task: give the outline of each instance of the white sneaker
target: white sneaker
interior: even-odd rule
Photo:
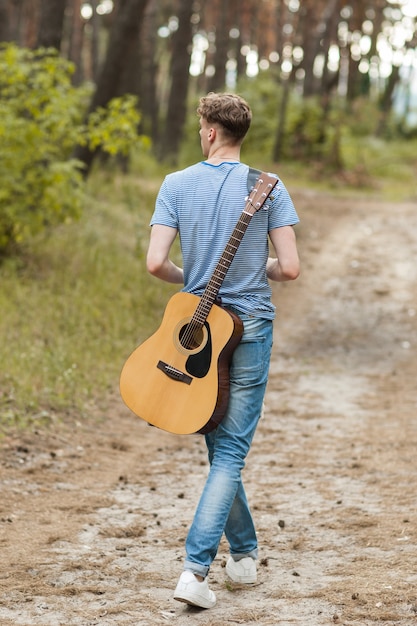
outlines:
[[[236,562],[230,555],[226,565],[226,572],[230,579],[235,582],[247,584],[256,582],[257,576],[256,563],[254,559],[250,557],[246,557]]]
[[[195,606],[206,609],[211,608],[216,604],[216,595],[209,589],[207,579],[204,579],[202,582],[198,581],[194,574],[189,571],[184,571],[181,575],[174,593],[174,599]]]

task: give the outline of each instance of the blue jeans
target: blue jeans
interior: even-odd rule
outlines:
[[[241,341],[233,354],[230,372],[230,394],[228,408],[225,416],[217,428],[205,436],[210,464],[210,471],[186,540],[186,559],[183,568],[205,578],[216,555],[221,538],[224,532],[229,543],[231,556],[236,560],[249,556],[257,558],[257,537],[242,481],[241,474],[262,410],[262,406],[267,382],[272,344],[272,321],[258,318],[239,313],[244,325],[244,333]]]

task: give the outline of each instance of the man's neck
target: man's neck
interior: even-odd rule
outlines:
[[[211,164],[218,164],[222,162],[240,162],[240,151],[239,147],[233,146],[223,146],[216,149],[210,151],[207,156],[206,161]]]
[[[218,156],[208,157],[206,160],[207,163],[216,165],[225,162],[237,163],[241,161],[240,160],[237,156],[229,155],[230,156],[226,155],[222,156]]]

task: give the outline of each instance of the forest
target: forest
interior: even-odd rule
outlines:
[[[72,83],[77,86],[88,83],[93,86],[88,108],[90,112],[107,105],[113,98],[128,94],[135,95],[140,115],[139,133],[150,138],[156,158],[176,163],[186,131],[187,114],[198,96],[207,91],[252,90],[256,107],[269,123],[265,135],[273,138],[268,147],[271,159],[325,157],[334,164],[341,161],[339,145],[341,126],[347,121],[358,132],[388,138],[394,133],[406,138],[416,135],[417,121],[417,3],[413,0],[216,0],[93,0],[0,0],[0,42],[12,42],[21,48],[54,50],[73,64]],[[89,169],[95,153],[87,146],[79,147],[76,153]]]

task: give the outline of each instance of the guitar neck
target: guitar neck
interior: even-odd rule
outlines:
[[[232,233],[221,257],[205,289],[191,321],[199,326],[203,326],[212,307],[215,302],[222,284],[250,222],[255,212],[261,209],[267,199],[278,182],[278,179],[262,172],[258,178],[257,182],[247,199],[244,209]]]
[[[203,325],[210,311],[218,296],[219,291],[249,224],[254,213],[243,211],[232,233],[221,257],[203,293],[199,304],[194,315],[195,321]]]

